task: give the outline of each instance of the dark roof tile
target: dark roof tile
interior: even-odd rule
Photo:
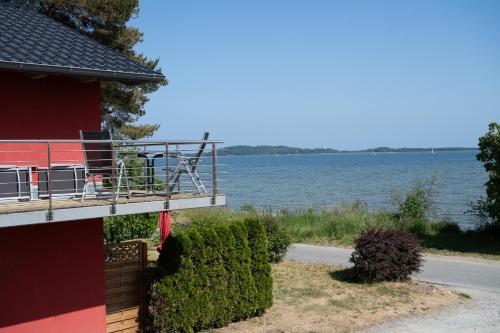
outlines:
[[[163,75],[144,66],[128,58],[123,54],[104,45],[42,14],[36,12],[26,7],[5,2],[0,0],[0,69],[21,69],[25,71],[31,71],[89,76],[105,79],[118,80],[126,82],[139,82],[156,81],[164,79]]]

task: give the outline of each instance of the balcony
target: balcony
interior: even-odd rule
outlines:
[[[103,217],[110,216],[216,206],[225,205],[225,196],[218,192],[217,147],[220,141],[134,141],[84,138],[84,140],[0,140],[0,227],[5,227]]]

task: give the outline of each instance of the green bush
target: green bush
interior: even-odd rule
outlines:
[[[252,261],[250,249],[248,243],[248,235],[247,226],[242,222],[236,222],[229,225],[230,231],[229,238],[232,234],[235,238],[233,257],[228,258],[230,259],[233,270],[234,276],[237,280],[236,285],[236,294],[239,297],[231,298],[232,316],[233,321],[247,318],[255,313],[255,300],[257,291],[252,273]]]
[[[355,247],[350,260],[354,264],[353,271],[355,278],[364,282],[389,281],[404,280],[408,279],[413,272],[418,272],[422,261],[421,248],[416,239],[412,234],[405,230],[376,228],[372,228],[361,233],[359,237],[355,240]]]
[[[485,135],[479,138],[479,147],[480,151],[476,156],[478,160],[484,163],[484,167],[489,177],[488,181],[485,184],[487,198],[479,201],[477,207],[481,210],[483,214],[488,216],[488,222],[495,223],[500,226],[500,124],[494,122],[489,125],[489,130]]]
[[[267,250],[268,244],[264,228],[261,222],[257,217],[252,219],[247,219],[246,223],[248,231],[248,239],[251,256],[251,262],[252,274],[255,282],[256,292],[256,297],[255,301],[256,307],[256,314],[260,314],[266,309],[272,306],[272,282],[271,267],[269,264],[268,254]]]
[[[234,229],[230,231],[230,227],[226,224],[219,223],[214,226],[221,243],[225,245],[221,247],[224,268],[226,273],[227,287],[227,295],[239,295],[239,297],[229,297],[224,305],[228,307],[222,311],[227,311],[230,315],[230,321],[237,321],[245,318],[251,314],[249,310],[253,305],[255,294],[255,284],[251,276],[250,252],[248,245],[247,235],[243,234],[237,239],[234,235],[244,228],[238,223],[233,224]]]
[[[401,226],[410,220],[423,220],[427,219],[427,215],[432,207],[432,198],[435,184],[437,179],[434,173],[431,181],[428,185],[422,182],[415,182],[412,186],[409,191],[403,194],[393,189],[391,195],[393,199],[398,207],[398,215]]]
[[[264,227],[268,242],[268,256],[269,262],[273,263],[277,263],[282,261],[292,243],[292,239],[286,227],[283,223],[280,223],[278,219],[272,215],[266,214],[261,220],[264,226]]]
[[[199,284],[199,277],[196,269],[196,265],[192,260],[193,252],[193,245],[188,234],[180,234],[169,238],[165,245],[163,252],[170,252],[179,254],[178,256],[160,257],[162,262],[158,274],[161,278],[152,284],[149,293],[149,311],[154,311],[154,316],[150,317],[148,329],[149,332],[159,332],[161,328],[165,327],[174,328],[170,331],[185,332],[192,332],[196,323],[195,319],[200,317],[202,310],[202,305],[198,296]],[[155,311],[155,309],[169,308],[170,312]]]
[[[138,239],[151,238],[158,226],[158,213],[148,213],[144,214],[127,215],[108,217],[104,219],[104,239],[106,243],[116,243],[127,240]]]
[[[223,250],[223,246],[217,233],[215,228],[208,227],[202,229],[200,234],[204,241],[205,259],[204,265],[206,269],[204,283],[201,288],[208,291],[207,296],[207,303],[205,309],[205,320],[199,323],[200,328],[204,327],[213,326],[217,327],[227,325],[231,319],[231,313],[229,305],[227,289],[228,285],[228,273],[224,267]]]
[[[158,260],[158,273],[149,290],[149,332],[192,332],[204,329],[223,326],[233,321],[260,314],[272,305],[272,287],[271,268],[268,262],[267,241],[263,225],[259,219],[248,219],[250,220],[231,222],[215,222],[211,224],[202,224],[182,229],[177,229],[167,240]]]
[[[424,219],[427,212],[429,208],[429,204],[427,198],[427,192],[425,188],[418,183],[412,188],[412,189],[406,196],[405,200],[400,204],[399,209],[401,216],[402,220],[415,219]]]

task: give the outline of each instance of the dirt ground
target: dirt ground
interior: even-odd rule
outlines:
[[[226,327],[208,331],[213,333],[240,332],[271,332],[275,333],[288,332],[351,332],[397,318],[415,314],[428,313],[446,305],[464,303],[468,301],[467,295],[460,295],[434,286],[430,284],[417,282],[379,283],[370,285],[348,282],[347,272],[344,268],[336,266],[286,261],[273,266],[274,292],[274,305],[263,316],[232,324]]]

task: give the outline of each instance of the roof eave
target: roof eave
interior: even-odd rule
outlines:
[[[165,80],[165,76],[161,74],[152,74],[103,70],[74,67],[57,66],[42,64],[25,63],[21,62],[0,61],[0,69],[20,71],[25,72],[51,74],[55,74],[85,77],[91,77],[106,81],[118,81],[129,84],[136,84],[152,82],[159,82]]]

